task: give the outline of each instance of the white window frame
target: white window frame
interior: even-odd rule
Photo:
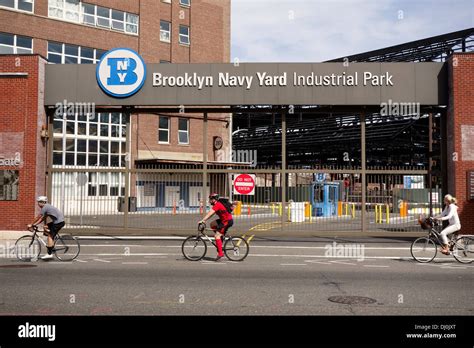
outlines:
[[[77,13],[77,20],[66,18],[66,11],[72,11],[66,9],[66,0],[62,0],[62,8],[51,4],[52,0],[48,0],[48,17],[59,20],[70,22],[102,29],[111,30],[137,36],[139,35],[139,22],[140,18],[138,14],[132,13],[117,9],[96,5],[81,1],[78,1],[78,11],[73,11]],[[113,10],[121,12],[124,14],[122,20],[112,19],[112,12]],[[108,10],[108,16],[106,17],[98,15],[97,7],[100,7]],[[94,14],[84,13],[84,4],[94,7]],[[121,29],[113,28],[113,22],[121,22],[123,25],[123,30]],[[61,16],[52,15],[51,9],[63,11]],[[99,25],[99,19],[108,19],[109,25]],[[93,24],[84,21],[85,15],[89,18],[93,18]],[[137,19],[135,23],[127,18],[134,15]],[[135,28],[137,32],[127,29],[128,26]]]
[[[189,145],[190,143],[190,122],[188,118],[178,118],[178,144],[181,145]],[[185,120],[187,125],[187,129],[185,130],[180,130],[179,124],[181,120]],[[187,137],[187,142],[182,142],[181,143],[179,135],[182,133],[186,133]]]
[[[172,24],[173,23],[164,20],[160,20],[160,41],[162,42],[171,43]],[[169,31],[168,31],[161,29],[161,22],[168,23],[169,25]],[[164,38],[163,35],[166,35],[166,32],[168,35],[168,39]]]
[[[188,2],[187,4],[183,3],[183,0],[179,0],[179,2],[180,6],[187,7],[189,8],[191,5],[191,0],[187,0]]]
[[[19,0],[14,0],[14,7],[4,6],[5,5],[0,5],[0,9],[6,9],[13,10],[26,13],[34,13],[35,8],[34,5],[35,5],[34,0],[31,0],[32,4],[32,10],[30,11],[25,10],[21,9],[18,8],[18,6]]]
[[[173,3],[172,2],[172,0],[161,0],[161,2],[169,4]]]
[[[190,27],[185,25],[180,25],[179,28],[179,44],[183,45],[190,46],[191,42],[190,41]],[[184,27],[188,29],[188,35],[181,34],[181,27]],[[181,38],[183,37],[187,37],[188,41],[189,42],[182,42]]]
[[[82,5],[81,1],[78,1],[78,9],[77,11],[73,11],[69,9],[67,9],[66,4],[67,0],[61,0],[62,2],[62,7],[52,6],[51,4],[51,0],[48,0],[48,17],[74,23],[80,23],[81,21],[82,8],[81,4]],[[77,20],[70,19],[66,17],[66,13],[67,11],[77,13]],[[51,9],[55,9],[60,10],[62,11],[62,15],[61,17],[57,16],[51,14]]]
[[[32,54],[33,52],[33,48],[34,42],[33,38],[25,36],[2,32],[2,34],[10,35],[13,36],[13,46],[0,43],[0,46],[5,47],[12,47],[13,49],[13,54]],[[27,49],[31,51],[29,52],[24,52],[18,53],[18,48],[25,49],[25,50],[28,48],[20,47],[18,46],[17,41],[17,37],[19,36],[24,37],[30,39],[31,39],[31,49]]]
[[[158,143],[161,144],[170,144],[170,126],[171,122],[170,121],[170,117],[164,116],[159,116],[158,123]],[[161,118],[165,118],[167,119],[168,127],[166,128],[160,128],[160,120]],[[167,131],[167,141],[160,141],[160,131]]]
[[[47,52],[47,57],[49,61],[49,53],[62,56],[61,57],[61,63],[58,64],[65,64],[66,57],[69,57],[76,58],[78,62],[77,64],[83,64],[82,59],[86,60],[91,60],[91,58],[83,57],[82,56],[82,46],[80,46],[69,44],[67,45],[76,46],[78,47],[78,56],[70,55],[65,53],[65,47],[66,43],[55,42],[53,41],[48,41]],[[49,42],[59,44],[61,45],[61,52],[50,52],[49,49]],[[88,47],[84,47],[87,48],[93,49],[93,53],[92,64],[97,64],[100,60],[97,56],[97,52],[99,49]],[[55,63],[51,63],[49,64],[53,64]]]

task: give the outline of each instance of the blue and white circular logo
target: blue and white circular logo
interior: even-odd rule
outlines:
[[[128,97],[138,92],[143,85],[146,79],[146,66],[144,61],[141,56],[133,50],[126,48],[116,48],[104,54],[96,68],[96,75],[98,83],[102,90],[108,94],[115,97]]]

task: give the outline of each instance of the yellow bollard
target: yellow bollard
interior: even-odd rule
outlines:
[[[355,203],[352,203],[352,218],[355,218]]]
[[[240,216],[241,214],[242,206],[242,202],[240,201],[238,201],[236,205],[236,207],[234,211],[234,215],[236,216]]]
[[[276,204],[272,203],[272,214],[276,213],[275,212],[275,205]]]
[[[389,220],[390,210],[389,204],[386,204],[386,224],[389,224]]]
[[[310,202],[305,202],[305,218],[307,217],[311,218],[311,206]]]
[[[345,215],[348,216],[349,214],[348,213],[349,203],[346,202],[345,205]]]
[[[283,211],[282,210],[282,203],[279,203],[279,216],[282,216]]]
[[[343,202],[339,201],[338,202],[338,216],[342,216],[343,204]]]

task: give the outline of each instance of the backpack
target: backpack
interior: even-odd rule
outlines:
[[[228,198],[219,198],[218,201],[219,202],[225,207],[228,213],[232,213],[234,208],[233,204],[230,202]]]

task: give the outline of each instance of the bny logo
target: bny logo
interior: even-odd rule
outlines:
[[[98,83],[102,90],[108,94],[115,97],[128,97],[138,92],[145,82],[146,76],[146,66],[140,55],[131,49],[125,48],[116,48],[104,54],[97,66],[96,75]]]

